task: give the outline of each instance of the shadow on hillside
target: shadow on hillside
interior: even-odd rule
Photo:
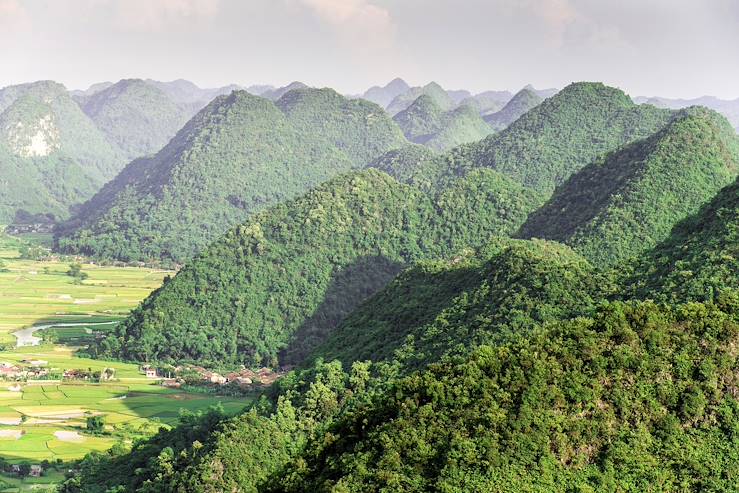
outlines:
[[[324,296],[324,300],[311,317],[306,320],[292,336],[288,346],[279,353],[280,364],[297,365],[326,339],[330,332],[337,327],[342,320],[362,302],[387,285],[406,265],[382,256],[365,256],[357,259],[351,264],[334,272],[332,281]]]

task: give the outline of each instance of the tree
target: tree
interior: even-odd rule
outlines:
[[[86,427],[88,432],[95,434],[99,434],[103,432],[105,425],[105,420],[104,416],[88,416],[86,420]]]

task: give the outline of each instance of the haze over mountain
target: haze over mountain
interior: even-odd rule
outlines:
[[[185,101],[184,98],[177,99],[160,89],[164,84],[136,79],[126,79],[101,89],[85,97],[81,105],[83,110],[106,135],[110,141],[117,145],[124,153],[128,160],[154,153],[163,147],[187,121],[191,116],[190,105],[198,101]]]
[[[543,100],[536,92],[528,88],[524,88],[513,96],[499,111],[488,114],[484,117],[484,121],[490,125],[494,130],[499,131],[506,128],[527,112],[540,104]]]
[[[362,98],[375,103],[384,108],[385,108],[398,96],[405,93],[411,89],[409,85],[403,80],[399,78],[394,79],[383,87],[374,86],[367,90],[362,96]]]
[[[703,97],[692,99],[674,99],[659,97],[640,97],[634,98],[635,102],[642,104],[651,104],[655,106],[663,108],[678,109],[686,108],[692,106],[704,106],[720,113],[726,117],[733,126],[735,130],[739,131],[739,98],[732,100],[724,100],[711,96],[703,96]]]

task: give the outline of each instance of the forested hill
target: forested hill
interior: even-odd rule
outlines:
[[[129,160],[157,152],[177,133],[192,115],[186,106],[178,104],[163,91],[151,83],[138,79],[126,79],[97,92],[83,100],[81,106],[83,110],[114,144],[118,146]]]
[[[160,260],[180,262],[190,258],[233,225],[244,221],[256,211],[293,197],[341,172],[363,166],[377,155],[406,143],[399,129],[378,106],[362,101],[349,101],[330,90],[304,90],[289,92],[277,103],[239,91],[217,98],[197,115],[155,156],[136,160],[86,204],[76,216],[61,229],[57,244],[61,251],[124,260]]]
[[[725,290],[713,303],[663,306],[641,301],[605,302],[615,284],[566,247],[547,242],[500,241],[484,246],[478,253],[444,262],[425,262],[411,269],[346,320],[343,338],[334,338],[324,348],[324,356],[340,356],[345,363],[319,361],[304,371],[291,373],[272,387],[269,398],[242,415],[226,421],[215,412],[136,445],[132,452],[91,457],[82,463],[82,475],[69,481],[63,491],[92,493],[123,484],[127,491],[337,491],[378,491],[384,488],[423,492],[439,488],[449,491],[494,491],[559,490],[563,484],[584,491],[608,488],[661,491],[730,490],[737,445],[732,431],[738,424],[733,376],[739,371],[734,350],[739,331],[738,293]],[[406,373],[420,363],[421,371]],[[710,459],[711,469],[701,466]]]
[[[673,116],[674,112],[645,105],[635,105],[623,91],[597,83],[580,82],[571,84],[524,115],[502,132],[490,136],[474,147],[472,162],[479,166],[490,167],[544,193],[550,193],[574,173],[603,153],[612,151],[625,144],[649,136],[664,126]]]
[[[387,169],[388,159],[396,169],[403,170],[402,180],[428,190],[438,189],[473,168],[492,168],[546,195],[550,194],[574,173],[583,168],[601,155],[615,150],[624,145],[647,137],[664,127],[676,114],[670,110],[660,109],[647,105],[636,105],[622,91],[596,83],[581,82],[572,84],[529,111],[504,130],[477,142],[461,146],[442,155],[418,162],[418,153],[394,153],[378,160],[378,167],[396,176],[392,169]],[[411,159],[409,163],[402,162],[406,158]]]
[[[430,96],[422,93],[409,107],[395,115],[393,119],[399,125],[407,139],[414,143],[421,144],[438,151],[448,150],[461,144],[478,141],[492,133],[492,128],[486,124],[477,110],[467,105],[446,111]]]
[[[58,217],[68,217],[70,206],[88,199],[106,181],[114,176],[123,166],[125,161],[121,152],[107,141],[105,137],[70,97],[64,86],[50,81],[43,81],[0,89],[0,176],[0,223],[12,222],[17,212],[22,210],[31,213],[51,213]]]
[[[732,182],[739,172],[739,140],[730,124],[720,115],[708,109],[694,108],[681,112],[667,127],[650,137],[612,153],[580,170],[559,188],[547,204],[532,214],[522,228],[521,238],[539,237],[565,242],[597,264],[612,265],[631,257],[640,255],[668,237],[673,226],[679,221],[695,213],[723,187]]]
[[[294,200],[259,213],[248,222],[231,230],[227,235],[207,248],[159,290],[151,295],[113,335],[94,349],[100,354],[139,360],[191,360],[257,364],[274,362],[277,355],[293,339],[290,351],[294,360],[307,353],[362,300],[387,284],[407,262],[430,257],[446,256],[498,234],[509,235],[523,223],[527,214],[542,203],[542,198],[489,169],[473,173],[435,200],[415,189],[398,183],[380,171],[369,170],[339,177]]]

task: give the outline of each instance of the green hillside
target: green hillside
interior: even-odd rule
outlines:
[[[414,188],[400,184],[375,169],[336,178],[296,200],[270,208],[237,227],[201,253],[160,290],[154,293],[119,330],[117,336],[98,346],[98,352],[140,360],[194,360],[256,363],[273,361],[278,352],[289,345],[290,360],[296,360],[320,342],[359,302],[388,283],[408,261],[451,254],[460,248],[484,241],[492,235],[509,235],[541,201],[540,197],[527,191],[494,172],[484,169],[433,200]]]
[[[58,217],[69,216],[69,206],[82,202],[92,196],[96,190],[122,167],[124,158],[118,149],[112,146],[72,99],[62,85],[46,81],[7,88],[2,91],[4,109],[0,114],[0,174],[5,177],[0,186],[0,222],[10,223],[20,209],[33,213],[52,213]]]
[[[602,154],[617,149],[623,145],[648,136],[660,129],[672,118],[673,112],[645,105],[635,105],[623,91],[597,83],[580,82],[571,84],[520,118],[505,130],[487,138],[474,148],[472,161],[478,166],[490,167],[544,193],[551,193],[571,175]]]
[[[433,491],[732,491],[736,485],[734,475],[738,459],[736,429],[739,424],[734,386],[737,365],[733,347],[739,330],[736,297],[731,305],[690,305],[666,309],[650,303],[611,304],[602,308],[592,317],[560,322],[513,343],[479,348],[465,362],[450,361],[399,381],[370,403],[340,417],[338,422],[309,442],[304,452],[275,474],[259,492],[390,491],[422,492]],[[214,476],[211,484],[229,484]]]
[[[218,98],[196,116],[156,156],[136,160],[86,204],[72,221],[66,224],[58,239],[58,246],[62,251],[132,261],[152,259],[179,262],[190,258],[232,226],[245,220],[258,210],[291,198],[342,172],[362,166],[387,150],[406,144],[400,131],[378,106],[362,101],[349,101],[330,90],[299,90],[287,94],[277,103],[239,91]]]
[[[532,89],[524,88],[513,96],[499,111],[485,116],[484,121],[488,123],[494,130],[499,131],[506,128],[527,112],[540,104],[543,100]]]
[[[685,301],[694,300],[713,300],[726,288],[739,289],[739,180],[723,189],[696,214],[680,222],[672,231],[671,235],[647,255],[642,256],[637,263],[636,273],[631,280],[632,285],[638,295],[661,299]]]
[[[166,144],[187,121],[191,115],[159,88],[140,79],[126,79],[93,94],[84,101],[82,109],[113,143],[123,150],[128,160],[157,152]]]
[[[739,141],[729,123],[721,116],[709,110],[697,108],[683,111],[667,127],[650,137],[625,147],[587,166],[575,174],[557,190],[548,203],[529,217],[520,234],[523,238],[538,237],[565,242],[596,264],[610,265],[645,252],[667,237],[677,222],[694,213],[723,187],[731,183],[739,172]]]
[[[466,354],[470,348],[486,343],[499,342],[524,333],[543,323],[591,313],[599,301],[617,291],[614,283],[569,248],[554,242],[510,240],[499,240],[485,246],[474,255],[461,255],[450,261],[429,261],[421,262],[406,270],[384,289],[359,307],[337,327],[312,355],[328,361],[338,358],[345,365],[364,360],[390,361],[402,354],[404,367],[414,368],[453,354]]]

